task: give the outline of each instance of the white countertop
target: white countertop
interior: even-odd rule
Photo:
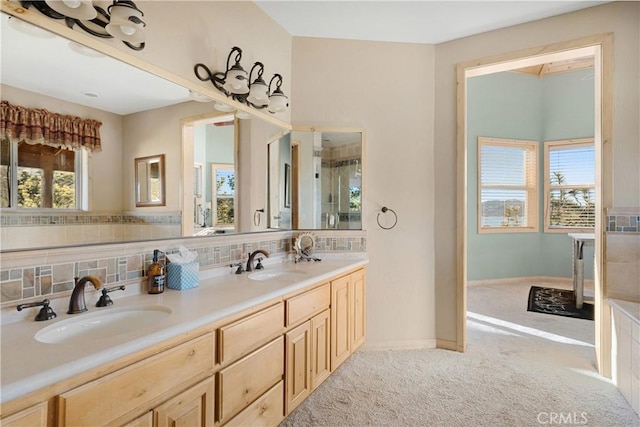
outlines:
[[[264,303],[368,263],[365,253],[357,257],[352,254],[324,256],[319,254],[323,262],[288,263],[286,267],[307,273],[300,278],[283,277],[265,281],[250,280],[246,275],[225,274],[200,280],[199,287],[183,291],[168,289],[158,295],[140,294],[114,300],[114,306],[96,309],[87,299],[88,313],[119,307],[160,305],[171,308],[172,312],[160,325],[149,326],[109,337],[97,337],[80,346],[76,344],[48,344],[37,341],[34,337],[38,331],[58,321],[86,314],[69,315],[58,311],[58,318],[50,321],[36,322],[32,319],[2,325],[1,346],[0,403],[4,403],[24,395],[148,347],[240,312],[251,307]],[[265,264],[265,270],[279,268],[278,264]]]

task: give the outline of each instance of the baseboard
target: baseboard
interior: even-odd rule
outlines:
[[[382,341],[372,342],[366,341],[362,347],[362,350],[396,350],[419,349],[425,349],[436,348],[436,339],[427,339],[425,340],[410,340],[388,341]]]
[[[542,282],[563,284],[572,286],[574,280],[570,277],[542,276],[527,276],[525,277],[517,277],[494,279],[490,279],[467,281],[467,286],[490,285],[500,284],[519,283],[524,281],[537,282]],[[585,279],[583,283],[587,286],[593,286],[595,280],[591,279]]]
[[[462,352],[462,350],[455,341],[443,340],[439,339],[437,340],[436,341],[436,347],[442,349],[454,351]]]

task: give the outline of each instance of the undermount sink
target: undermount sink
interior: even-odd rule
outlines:
[[[90,340],[103,339],[148,326],[156,324],[171,314],[172,310],[164,306],[144,306],[138,307],[108,308],[103,311],[84,313],[55,323],[42,329],[35,334],[35,339],[40,342],[53,344],[64,343],[85,343]]]
[[[294,270],[281,269],[279,270],[265,270],[249,274],[247,277],[252,280],[260,281],[264,281],[276,279],[295,278],[301,278],[308,274],[306,272]]]

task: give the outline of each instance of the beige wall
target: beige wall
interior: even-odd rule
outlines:
[[[123,210],[122,197],[123,182],[122,177],[122,146],[122,116],[115,114],[41,95],[9,86],[1,85],[2,99],[14,104],[29,108],[43,108],[56,113],[94,119],[103,123],[100,129],[102,151],[90,153],[89,168],[90,179],[89,202],[89,210],[94,211],[119,211]]]
[[[613,198],[615,206],[640,206],[640,133],[639,126],[640,106],[639,74],[640,36],[639,32],[640,12],[640,2],[616,2],[555,17],[444,43],[436,46],[436,69],[435,156],[435,175],[438,179],[438,185],[435,189],[435,220],[438,225],[435,230],[436,264],[435,274],[438,339],[456,340],[456,218],[454,214],[456,210],[456,82],[455,70],[456,64],[481,58],[578,38],[599,33],[614,32],[614,75],[613,174],[603,178],[609,182],[613,181]]]
[[[370,42],[309,38],[294,38],[292,72],[294,76],[292,92],[293,124],[338,127],[361,127],[365,129],[363,203],[364,208],[363,227],[367,232],[367,251],[371,262],[367,267],[367,346],[433,346],[435,337],[434,266],[433,167],[434,47],[426,45]],[[376,217],[382,206],[394,209],[398,216],[398,225],[390,230],[383,230],[376,224]],[[455,170],[455,161],[450,165]]]

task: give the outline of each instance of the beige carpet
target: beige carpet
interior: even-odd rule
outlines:
[[[284,421],[281,426],[537,426],[543,425],[640,426],[640,419],[611,382],[599,376],[594,367],[593,322],[526,311],[529,287],[537,283],[513,285],[471,286],[468,293],[468,351],[464,354],[439,349],[394,351],[358,351]]]

